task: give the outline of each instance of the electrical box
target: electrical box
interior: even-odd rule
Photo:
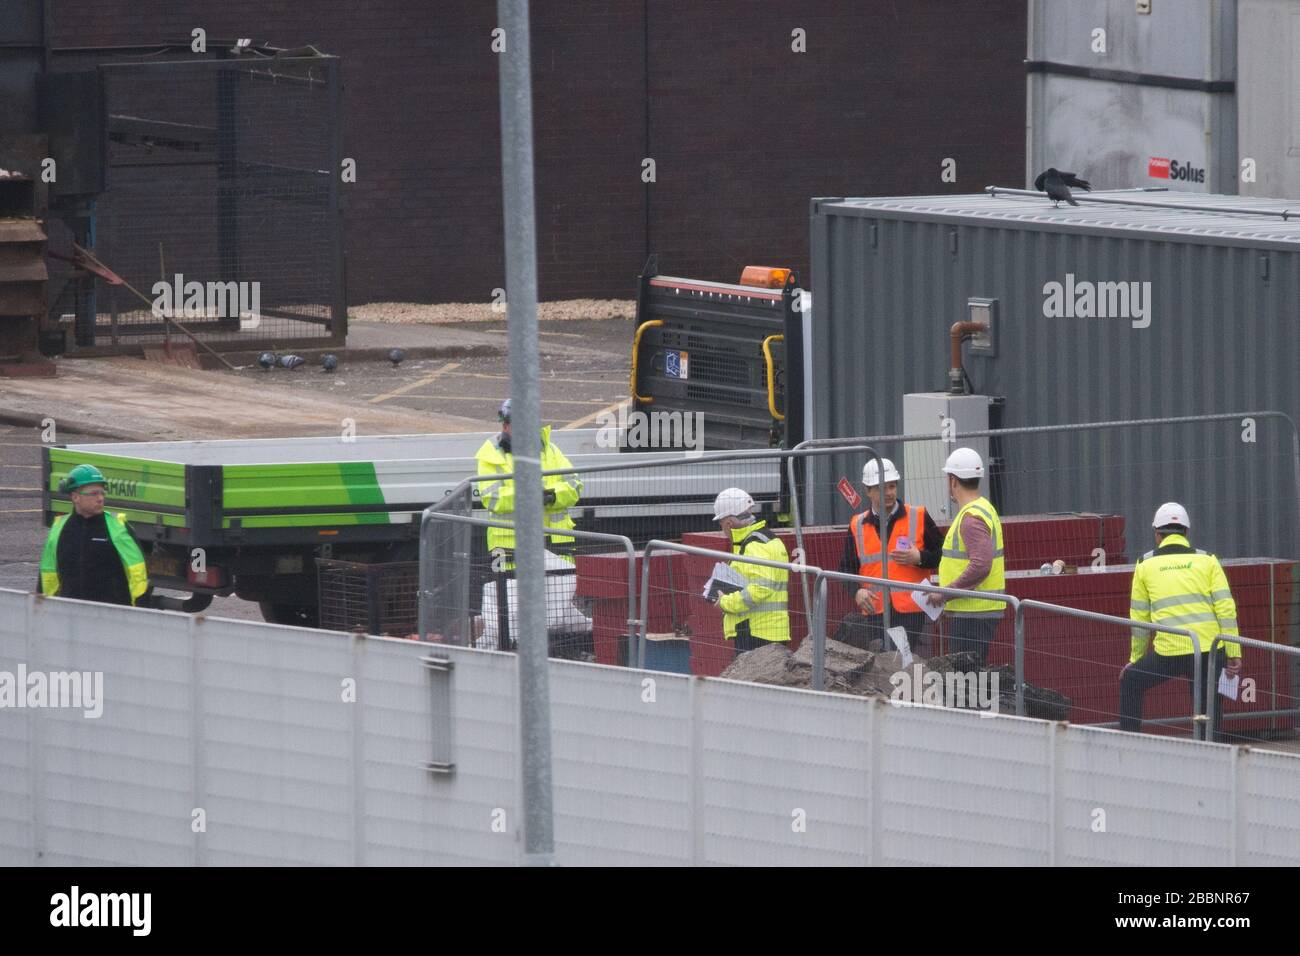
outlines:
[[[936,439],[925,441],[907,441],[904,446],[901,495],[909,504],[924,506],[940,524],[950,521],[957,511],[948,494],[947,477],[941,470],[949,454],[958,447],[972,447],[984,459],[986,475],[980,486],[982,494],[989,495],[988,473],[990,457],[988,437],[965,438],[966,434],[990,430],[990,409],[995,401],[991,397],[978,395],[954,395],[942,392],[904,394],[903,399],[903,432],[908,435],[941,435]]]

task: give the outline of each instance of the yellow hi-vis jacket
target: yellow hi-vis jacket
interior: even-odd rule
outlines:
[[[984,579],[968,589],[980,591],[1001,592],[1005,590],[1004,538],[999,515],[993,505],[985,497],[978,497],[961,508],[949,528],[943,543],[939,571],[939,586],[950,586],[969,565],[970,559],[961,536],[960,527],[967,514],[973,514],[989,526],[994,551],[990,570]],[[1002,618],[1008,604],[997,600],[961,597],[949,600],[944,608],[948,613],[972,617],[987,617]]]
[[[126,527],[126,515],[117,512],[115,522],[112,515],[104,515],[109,538],[121,560],[126,576],[129,594],[133,606],[148,589],[148,579],[145,559],[139,546]],[[40,561],[39,569],[42,594],[55,597],[62,587],[58,569],[58,541],[70,514],[65,514],[55,520],[47,537]]]
[[[1235,604],[1223,569],[1216,556],[1191,547],[1186,536],[1171,533],[1163,538],[1160,547],[1143,555],[1134,569],[1131,591],[1130,619],[1185,629],[1197,635],[1202,653],[1208,654],[1217,635],[1239,636]],[[1194,653],[1192,640],[1181,635],[1155,632],[1155,650],[1158,655],[1170,656]],[[1132,628],[1130,662],[1136,662],[1146,653],[1153,632],[1140,628]],[[1222,645],[1228,657],[1241,657],[1241,644],[1225,641]]]
[[[544,526],[549,529],[572,529],[576,524],[566,510],[578,502],[583,488],[581,478],[576,473],[565,475],[543,475],[543,488],[555,492],[555,502],[544,506]],[[478,488],[484,506],[496,519],[509,519],[515,510],[515,481],[511,478],[479,483]],[[478,475],[511,474],[514,470],[514,458],[511,452],[502,451],[495,440],[489,438],[476,453]],[[572,468],[572,464],[558,447],[550,441],[551,425],[541,429],[541,467],[543,471]],[[499,548],[514,551],[515,534],[512,528],[488,527],[487,532],[487,548],[491,551]],[[548,548],[573,542],[573,537],[546,535],[543,544]]]
[[[747,629],[751,637],[773,642],[787,642],[791,640],[788,612],[788,570],[735,561],[729,566],[749,581],[744,588],[721,596],[717,604],[724,613],[724,634],[727,639],[735,639],[738,628]],[[740,555],[784,562],[789,561],[787,549],[780,540],[762,533],[766,521],[760,521],[731,531],[732,552]]]

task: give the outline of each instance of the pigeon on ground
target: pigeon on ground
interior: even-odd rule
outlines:
[[[336,356],[332,354],[326,354],[322,359],[322,366],[324,371],[328,373],[334,372],[338,366],[338,360]]]
[[[1063,172],[1053,168],[1048,168],[1045,172],[1041,173],[1034,182],[1035,189],[1046,192],[1049,198],[1053,200],[1054,207],[1059,207],[1059,201],[1065,201],[1074,207],[1079,205],[1072,197],[1069,187],[1083,188],[1086,192],[1091,190],[1090,183],[1077,177],[1074,172]]]
[[[269,371],[277,362],[277,356],[270,352],[263,352],[258,359],[258,363],[263,370]]]
[[[284,356],[280,360],[280,364],[283,368],[292,370],[304,364],[306,360],[299,356],[293,354]]]
[[[389,360],[395,368],[405,359],[405,353],[403,349],[399,348],[393,348],[388,355]]]

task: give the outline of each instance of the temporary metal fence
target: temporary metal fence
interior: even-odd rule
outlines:
[[[809,525],[842,524],[858,507],[850,506],[839,489],[847,482],[856,493],[865,457],[849,453],[867,444],[896,463],[901,473],[900,498],[925,507],[941,526],[953,517],[942,465],[956,447],[973,446],[986,459],[985,493],[1004,516],[1090,516],[1098,521],[1094,535],[1078,535],[1068,550],[1043,532],[1044,524],[1029,522],[1005,529],[1019,547],[1007,570],[1035,569],[1058,559],[1075,566],[1121,564],[1148,549],[1150,516],[1161,501],[1177,500],[1190,510],[1195,544],[1223,556],[1288,556],[1300,534],[1300,435],[1291,416],[1275,409],[1192,416],[962,431],[952,427],[935,432],[807,440],[795,448],[841,448],[843,455],[798,465],[793,458],[787,465],[796,530]],[[1123,522],[1105,522],[1109,514]]]
[[[743,487],[756,500],[756,513],[773,524],[787,520],[788,496],[781,462],[788,457],[808,458],[840,453],[843,448],[798,450],[766,449],[680,456],[628,453],[619,456],[620,461],[547,470],[543,476],[579,476],[582,486],[578,504],[568,510],[580,530],[629,539],[636,548],[667,536],[715,531],[712,503],[718,492],[729,486]],[[434,622],[441,615],[468,619],[480,610],[483,589],[493,572],[493,557],[488,553],[485,534],[471,535],[467,525],[435,520],[440,516],[455,515],[467,518],[474,514],[481,484],[513,480],[513,474],[487,474],[468,477],[422,513],[420,535],[421,597],[423,633],[441,630]],[[568,535],[580,540],[563,548],[565,556],[576,559],[609,551],[598,536]],[[683,618],[674,601],[667,611],[674,630]],[[851,450],[870,455],[873,449],[863,444]],[[886,557],[882,534],[882,560]]]
[[[813,603],[808,610],[791,610],[792,631],[798,637],[798,618],[803,615],[807,638],[812,641],[809,663],[811,689],[826,690],[826,645],[829,629],[829,582],[844,582],[888,591],[903,589],[942,594],[950,598],[975,597],[1000,601],[1012,609],[1011,617],[999,627],[1003,634],[994,636],[980,670],[1011,667],[1015,713],[1020,716],[1043,716],[1056,705],[1056,693],[1076,703],[1070,693],[1050,684],[1036,685],[1026,661],[1038,666],[1042,654],[1034,645],[1035,632],[1026,625],[1027,611],[1039,611],[1035,624],[1044,625],[1046,616],[1091,623],[1092,631],[1082,643],[1107,644],[1111,658],[1119,651],[1126,660],[1132,628],[1191,638],[1193,645],[1195,675],[1185,717],[1169,720],[1153,720],[1146,723],[1189,723],[1200,737],[1206,720],[1198,705],[1203,700],[1200,676],[1201,650],[1198,638],[1185,629],[1021,598],[1001,592],[973,591],[831,571],[802,564],[769,560],[665,541],[649,542],[641,572],[638,666],[644,666],[650,604],[658,590],[652,584],[651,558],[654,553],[674,552],[706,559],[785,569],[792,578],[801,575],[811,580]],[[946,631],[947,613],[921,633],[907,632],[909,650],[919,657],[946,657],[952,653]],[[711,616],[692,613],[692,625],[705,627],[691,635],[693,653],[710,654],[718,646],[730,646],[719,633],[707,632]],[[1071,679],[1071,664],[1084,664],[1092,681],[1098,680],[1090,659],[1059,652],[1056,671]],[[1117,709],[1078,714],[1071,708],[1074,721],[1094,723],[1118,716]],[[1113,668],[1106,678],[1110,700],[1117,691],[1120,666],[1107,665]],[[1026,706],[1026,684],[1045,692],[1038,695],[1036,709]],[[1106,625],[1121,632],[1108,641],[1098,638],[1096,625]],[[695,612],[705,608],[704,600],[694,593],[686,595]],[[886,637],[876,650],[891,652],[893,647]],[[923,645],[932,644],[930,656],[919,653]],[[701,568],[692,576],[692,584],[705,573]]]
[[[500,556],[490,557],[486,564],[476,564],[470,559],[470,528],[514,528],[513,522],[431,511],[428,520],[449,523],[461,543],[448,554],[436,554],[427,587],[421,584],[419,598],[421,639],[449,644],[495,650],[515,650],[518,625],[515,578]],[[547,558],[560,566],[547,569],[546,606],[547,630],[558,656],[584,656],[593,660],[591,615],[584,613],[575,590],[576,578],[573,567],[549,549]],[[578,529],[548,530],[543,531],[552,549],[557,538],[573,538],[577,544],[562,548],[566,555],[610,553],[612,548],[620,548],[627,562],[625,597],[629,610],[635,608],[635,549],[628,537]],[[472,590],[481,588],[482,601],[476,614],[470,599]],[[629,635],[637,620],[631,616],[626,622]]]
[[[343,344],[347,332],[341,214],[341,87],[339,59],[327,56],[273,55],[251,48],[237,58],[97,63],[106,108],[108,187],[88,209],[88,241],[98,259],[152,302],[100,277],[66,285],[51,310],[75,316],[76,345],[87,355],[192,341],[179,327],[158,317],[164,310],[207,347],[219,350],[320,347]],[[153,291],[158,281],[166,284],[165,299]]]

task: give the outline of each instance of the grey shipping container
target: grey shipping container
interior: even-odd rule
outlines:
[[[1237,193],[1236,0],[1155,0],[1144,14],[1133,0],[1030,0],[1028,17],[1026,186],[1045,167],[1068,169],[1108,189],[1164,185],[1175,191]],[[1255,69],[1286,76],[1285,61],[1257,64]]]
[[[995,299],[992,354],[966,349],[965,365],[976,393],[1004,398],[999,428],[1271,409],[1300,415],[1300,221],[1275,214],[1284,202],[1240,197],[1116,191],[1092,194],[1106,202],[1054,208],[1045,197],[1010,194],[811,200],[811,235],[814,302],[810,344],[812,375],[806,385],[813,438],[900,433],[903,394],[947,389],[950,325],[968,318],[969,299]],[[1007,441],[1000,450],[1004,473],[1022,476],[1013,487],[1002,487],[1003,507],[1017,513],[1081,510],[1123,513],[1128,521],[1130,554],[1148,549],[1150,516],[1160,502],[1180,499],[1192,509],[1198,543],[1228,556],[1292,556],[1296,550],[1296,470],[1289,428],[1259,422],[1256,444],[1243,448],[1244,425],[1113,432],[1106,436]],[[1146,318],[1057,316],[1047,303],[1050,283],[1140,282],[1144,291]],[[847,507],[832,490],[837,474],[856,478],[862,463],[845,458],[819,479],[813,505],[817,520],[847,520]],[[1223,211],[1176,208],[1194,201]]]

